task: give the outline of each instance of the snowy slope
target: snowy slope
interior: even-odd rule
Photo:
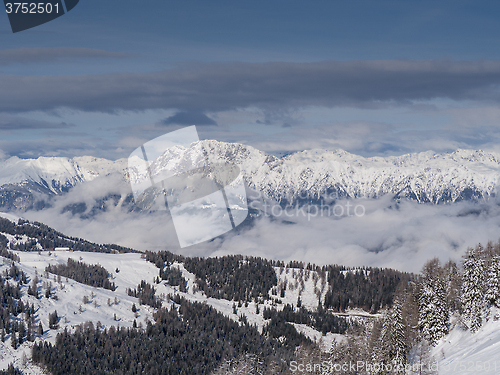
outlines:
[[[278,280],[278,285],[275,296],[270,290],[269,294],[271,298],[279,297],[282,303],[296,306],[299,299],[302,305],[309,310],[314,311],[317,309],[319,300],[323,303],[328,287],[327,283],[328,273],[325,271],[325,277],[322,278],[314,271],[296,269],[285,267],[274,267]],[[280,297],[280,291],[285,288],[285,294],[284,299]]]
[[[105,327],[116,326],[132,327],[134,319],[144,326],[147,320],[152,321],[153,309],[148,306],[139,305],[138,299],[127,295],[126,288],[136,288],[142,279],[152,282],[154,276],[158,274],[156,267],[140,258],[141,254],[119,254],[112,256],[108,254],[83,253],[64,251],[55,252],[15,252],[21,257],[21,262],[16,264],[31,280],[38,276],[42,285],[52,283],[52,294],[57,296],[57,299],[43,297],[39,299],[27,294],[28,285],[23,285],[21,289],[23,302],[33,304],[37,309],[37,317],[36,324],[41,321],[45,331],[42,339],[53,343],[57,334],[67,328],[71,330],[81,323],[91,321],[95,324],[100,321]],[[69,257],[92,264],[99,263],[113,274],[112,280],[118,287],[115,292],[101,288],[94,288],[63,277],[59,284],[55,275],[50,274],[46,275],[44,270],[47,265],[65,263]],[[10,345],[10,335],[7,334],[5,343],[0,343],[0,368],[5,368],[12,362],[28,374],[40,374],[41,370],[35,366],[25,368],[23,362],[23,353],[30,357],[31,353],[29,349],[33,344],[26,342],[17,350],[13,350]],[[56,310],[60,318],[58,330],[48,330],[48,316]],[[11,261],[0,257],[0,273],[10,267]],[[137,319],[131,309],[134,302],[138,308]],[[86,305],[83,301],[85,295],[89,301]],[[121,269],[119,273],[115,272],[117,268]]]
[[[464,374],[500,374],[500,309],[491,309],[488,321],[475,333],[464,330],[457,325],[445,338],[443,338],[433,351],[434,358],[438,361],[439,369],[439,374],[447,375]]]
[[[144,327],[146,321],[152,320],[153,309],[148,306],[139,305],[138,299],[127,295],[126,288],[136,288],[142,279],[152,284],[159,271],[155,265],[146,261],[139,253],[119,254],[89,253],[65,251],[15,252],[22,259],[18,265],[32,280],[37,274],[41,284],[51,283],[53,294],[57,295],[57,299],[44,297],[37,299],[27,294],[27,284],[21,287],[23,301],[36,304],[37,310],[37,323],[41,321],[46,331],[41,339],[54,342],[56,334],[67,328],[71,330],[85,321],[100,322],[105,327],[116,326],[131,327],[135,318],[139,325]],[[439,364],[439,374],[499,374],[500,362],[500,310],[496,309],[491,312],[488,320],[476,334],[462,330],[458,325],[434,348],[432,354]],[[281,287],[287,279],[287,287],[284,298],[279,298],[282,303],[275,304],[272,299],[259,304],[259,313],[256,312],[256,305],[253,301],[247,306],[237,307],[237,313],[233,313],[233,302],[221,299],[209,298],[194,288],[195,276],[187,271],[181,263],[174,263],[170,267],[177,267],[188,281],[187,293],[179,292],[179,288],[170,286],[164,282],[155,285],[157,297],[165,304],[173,304],[166,298],[168,294],[178,293],[189,300],[206,303],[235,321],[239,320],[240,315],[245,315],[249,323],[256,326],[261,331],[266,322],[263,318],[263,307],[273,307],[279,310],[287,303],[295,305],[300,292],[302,304],[313,310],[317,305],[318,290],[321,291],[321,278],[312,271],[306,281],[305,272],[300,277],[300,269],[275,268]],[[117,286],[115,291],[87,286],[63,277],[60,284],[53,274],[46,275],[44,270],[47,265],[65,263],[70,258],[91,264],[100,264],[108,270]],[[28,374],[42,374],[41,369],[31,364],[29,359],[31,343],[25,342],[16,351],[10,347],[9,334],[4,343],[0,343],[0,368],[5,368],[12,362]],[[319,344],[323,352],[328,352],[334,342],[342,342],[346,336],[330,333],[323,335],[318,331],[305,325],[293,324],[297,330]],[[360,310],[355,310],[339,315],[367,324],[381,315],[372,315]],[[48,330],[48,315],[56,310],[60,318],[60,328],[56,330]],[[9,268],[12,261],[0,257],[0,273]],[[132,304],[136,304],[138,311],[136,316],[131,310]],[[90,300],[86,305],[83,300],[84,295]],[[470,372],[471,366],[477,366],[476,370]],[[302,288],[300,279],[305,281]],[[277,298],[270,290],[270,295]],[[313,279],[317,279],[316,286]]]
[[[249,323],[256,326],[261,332],[266,322],[263,317],[264,307],[280,310],[287,304],[296,306],[299,299],[302,305],[311,310],[316,310],[319,299],[325,299],[327,273],[322,277],[317,272],[284,267],[274,267],[278,282],[276,290],[269,290],[270,299],[258,304],[254,302],[236,308],[236,315],[233,310],[233,302],[221,299],[209,298],[201,291],[196,291],[195,284],[196,276],[187,271],[182,263],[173,263],[170,267],[178,268],[187,280],[187,290],[184,294],[177,288],[164,283],[153,284],[160,271],[153,263],[147,262],[141,253],[108,254],[104,253],[62,251],[15,252],[20,258],[18,266],[31,280],[38,276],[42,285],[52,283],[52,293],[57,299],[44,297],[37,299],[27,294],[28,285],[21,286],[22,300],[37,307],[37,323],[42,321],[45,331],[42,339],[53,343],[57,333],[67,328],[71,330],[85,321],[100,322],[104,327],[117,326],[131,327],[135,318],[139,325],[144,327],[147,320],[153,321],[153,308],[138,304],[138,299],[127,295],[126,288],[135,288],[143,280],[155,286],[157,296],[163,305],[172,304],[166,295],[178,293],[189,300],[206,303],[233,320],[238,322],[241,315],[245,315]],[[458,324],[433,350],[432,355],[438,361],[440,374],[500,374],[500,309],[492,309],[481,329],[475,333],[461,329]],[[91,287],[63,277],[59,283],[55,275],[45,273],[46,265],[65,264],[68,258],[82,261],[88,264],[99,264],[107,269],[117,287],[115,291]],[[5,343],[0,343],[0,369],[5,368],[12,362],[28,374],[41,374],[41,370],[29,362],[31,343],[25,342],[16,350],[12,350],[8,334]],[[307,325],[294,324],[296,330],[318,343],[323,351],[328,352],[333,343],[343,341],[346,337],[329,333],[325,335]],[[339,315],[366,325],[371,324],[380,314],[370,314],[361,310],[352,310]],[[48,330],[49,314],[56,310],[60,318],[59,330]],[[0,257],[0,274],[8,269],[13,261]],[[25,235],[17,239],[5,233],[11,241],[29,241]],[[15,222],[19,219],[9,214],[0,214],[0,216]],[[138,307],[137,315],[132,312],[133,303]],[[84,304],[84,297],[90,301]],[[283,298],[280,292],[285,289]]]
[[[259,304],[259,313],[255,301],[237,308],[236,315],[233,310],[233,301],[210,298],[194,288],[196,277],[185,269],[182,263],[175,263],[170,266],[179,269],[188,282],[186,293],[180,292],[178,287],[173,287],[164,282],[153,284],[160,271],[154,264],[145,260],[142,254],[136,253],[114,254],[62,251],[15,252],[20,258],[20,263],[15,263],[27,276],[30,281],[38,277],[42,286],[41,295],[50,282],[52,294],[58,298],[36,298],[27,294],[28,285],[21,286],[22,300],[35,305],[37,312],[36,324],[41,322],[45,331],[42,340],[54,343],[57,333],[66,329],[73,330],[77,326],[88,321],[99,322],[105,327],[116,326],[132,327],[134,318],[139,326],[145,327],[148,320],[153,321],[153,308],[139,304],[138,299],[127,295],[126,288],[135,288],[143,280],[155,286],[157,297],[164,306],[173,304],[166,296],[178,293],[189,300],[206,303],[233,320],[238,322],[241,315],[246,316],[248,322],[256,326],[261,333],[266,321],[263,317],[263,309],[272,307],[281,310],[286,303],[296,304],[299,291],[304,305],[313,310],[317,307],[317,291],[312,280],[317,279],[317,286],[321,289],[321,278],[311,270],[303,288],[292,286],[300,280],[298,269],[276,268],[277,275],[282,285],[287,274],[288,285],[285,295],[277,305],[272,299]],[[69,258],[91,264],[98,264],[106,268],[117,287],[115,291],[91,287],[63,277],[59,283],[56,276],[45,272],[46,265],[65,264]],[[0,369],[5,368],[12,362],[28,374],[40,374],[41,370],[29,362],[32,343],[24,342],[16,351],[10,347],[10,335],[7,335],[4,343],[0,343]],[[318,343],[325,352],[329,350],[334,340],[342,341],[341,335],[324,334],[310,327],[303,325],[295,325],[296,329]],[[49,314],[56,310],[60,319],[58,330],[48,330]],[[0,274],[11,267],[11,260],[0,257]],[[132,312],[133,303],[138,307],[137,315]],[[84,303],[84,296],[88,299],[89,303]]]
[[[96,175],[87,170],[83,169],[74,161],[68,158],[50,157],[41,157],[37,159],[21,159],[13,157],[0,164],[0,185],[32,182],[44,186],[54,193],[60,193],[62,188],[72,186],[78,183],[94,179]]]

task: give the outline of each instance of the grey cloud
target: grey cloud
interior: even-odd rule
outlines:
[[[179,112],[163,120],[162,123],[166,125],[218,125],[215,121],[206,115],[200,112]]]
[[[21,158],[36,158],[40,156],[59,156],[70,157],[88,155],[93,155],[103,157],[110,159],[115,159],[128,156],[129,151],[117,150],[117,146],[105,140],[88,136],[80,136],[76,138],[50,136],[31,140],[4,140],[0,139],[0,150],[7,156],[17,156]]]
[[[329,107],[342,106],[374,107],[383,105],[441,98],[464,100],[498,101],[500,99],[497,88],[500,83],[500,61],[466,61],[458,62],[442,60],[417,61],[413,60],[388,60],[384,61],[331,61],[311,63],[211,63],[192,65],[154,73],[127,73],[100,75],[60,76],[0,76],[0,111],[48,110],[65,107],[89,111],[141,110],[163,108],[174,108],[184,111],[218,111],[256,106],[262,108],[295,107],[312,105]]]
[[[86,59],[91,58],[95,59],[100,58],[123,58],[130,57],[130,54],[109,51],[97,49],[85,48],[71,48],[67,47],[49,48],[20,48],[0,50],[0,66],[27,63],[37,63],[63,61],[81,59]]]
[[[107,176],[99,177],[90,182],[78,185],[65,195],[55,196],[50,202],[50,207],[39,211],[29,211],[18,214],[32,220],[38,220],[63,231],[67,234],[82,237],[100,243],[114,243],[142,250],[156,250],[165,249],[165,243],[174,248],[178,246],[174,227],[171,219],[165,211],[143,214],[130,212],[127,205],[113,205],[110,200],[105,201],[106,209],[84,219],[78,214],[74,215],[64,209],[69,205],[77,203],[84,203],[88,210],[82,214],[86,215],[90,213],[92,207],[102,206],[104,198],[110,195],[119,196],[124,200],[132,193],[129,182],[124,180],[121,175],[112,174]]]
[[[0,116],[0,130],[16,130],[39,129],[62,129],[67,128],[75,126],[64,122],[58,123],[43,121],[29,119],[21,117],[9,116]]]

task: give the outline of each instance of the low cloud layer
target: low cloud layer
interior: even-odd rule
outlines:
[[[109,205],[105,211],[98,211],[88,218],[84,219],[67,211],[62,213],[63,207],[75,202],[85,202],[88,208],[87,214],[91,214],[90,210],[102,197],[114,193],[123,200],[130,191],[126,182],[117,177],[108,177],[78,186],[68,194],[57,198],[50,209],[22,213],[26,218],[43,222],[67,234],[82,237],[99,243],[114,243],[142,250],[158,250],[165,249],[185,255],[210,256],[240,253],[287,261],[294,260],[324,264],[336,263],[351,266],[376,266],[418,272],[427,259],[438,257],[443,261],[450,259],[459,260],[468,246],[498,240],[500,230],[500,207],[495,200],[480,203],[464,202],[446,205],[419,204],[408,200],[397,204],[388,197],[382,199],[338,201],[337,205],[351,205],[351,214],[356,206],[363,206],[356,211],[365,215],[323,216],[309,217],[299,214],[293,217],[259,218],[251,225],[208,242],[184,249],[180,249],[171,219],[166,212],[143,214],[129,211],[129,207],[123,204]],[[186,225],[191,225],[187,218]]]
[[[330,61],[311,63],[211,63],[191,65],[153,73],[123,73],[98,75],[58,76],[34,76],[0,75],[0,111],[23,111],[48,110],[64,107],[87,111],[141,110],[163,108],[174,108],[185,111],[216,111],[252,107],[270,108],[277,107],[324,106],[328,107],[343,106],[370,107],[398,103],[403,104],[415,101],[443,98],[454,100],[473,100],[499,102],[500,97],[497,89],[500,82],[500,61],[465,61],[459,62],[444,60],[384,60],[378,61]]]
[[[220,255],[235,252],[287,260],[295,259],[320,264],[341,264],[349,266],[369,266],[390,267],[406,271],[418,272],[428,259],[438,257],[443,261],[450,259],[460,260],[467,247],[490,240],[498,241],[500,224],[500,208],[493,202],[480,204],[463,202],[451,205],[442,205],[436,206],[404,201],[397,207],[387,198],[380,200],[355,200],[350,202],[354,205],[363,205],[366,209],[366,214],[362,217],[354,216],[339,218],[316,217],[310,221],[300,217],[295,224],[285,224],[267,219],[259,220],[256,226],[246,232],[228,239],[221,244],[221,248],[211,255]]]

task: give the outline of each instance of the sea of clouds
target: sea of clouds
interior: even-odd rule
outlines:
[[[289,210],[285,216],[284,211],[267,209],[265,213],[245,223],[237,230],[203,243],[186,248],[180,248],[173,223],[167,211],[148,213],[131,210],[125,199],[130,192],[130,186],[118,176],[110,176],[77,186],[68,193],[57,197],[51,201],[51,206],[43,210],[18,213],[22,217],[43,222],[66,234],[83,238],[100,243],[114,243],[141,250],[166,250],[190,256],[217,256],[237,253],[287,261],[296,260],[324,265],[334,263],[349,266],[366,266],[389,267],[405,271],[419,272],[426,260],[437,257],[443,261],[450,259],[460,260],[467,247],[490,241],[497,241],[500,237],[500,206],[495,199],[476,202],[463,202],[435,205],[404,200],[396,202],[389,195],[378,199],[353,199],[336,201],[336,206],[344,208],[344,214],[314,214],[316,210]],[[75,214],[64,209],[75,202],[84,202],[87,208],[86,212]],[[196,218],[187,216],[182,221],[188,230],[196,227]],[[122,199],[102,200],[112,194]]]

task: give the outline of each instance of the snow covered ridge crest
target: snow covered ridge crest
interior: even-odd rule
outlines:
[[[500,154],[478,150],[458,150],[452,153],[438,154],[430,151],[399,156],[366,158],[340,150],[311,150],[298,152],[279,158],[242,144],[206,140],[201,142],[211,162],[236,164],[241,168],[247,185],[252,189],[282,203],[291,203],[301,199],[313,199],[327,194],[342,198],[376,198],[389,194],[399,198],[411,199],[418,202],[438,204],[466,200],[480,200],[496,196],[500,177]],[[21,159],[14,157],[0,163],[0,207],[27,208],[30,194],[50,195],[63,194],[76,185],[89,182],[103,176],[120,175],[124,182],[128,180],[126,158],[114,161],[86,156],[73,158],[53,157],[41,157],[37,159]],[[168,151],[168,167],[172,168],[172,163],[184,163],[195,151],[195,144],[188,148],[180,148]]]

